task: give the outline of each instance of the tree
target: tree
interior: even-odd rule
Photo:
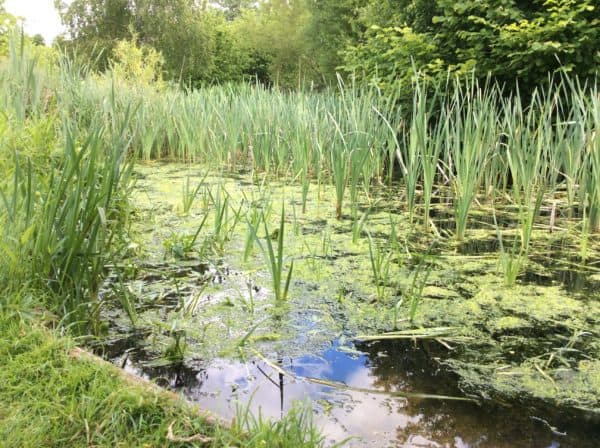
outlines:
[[[256,75],[260,78],[264,76],[265,66],[268,76],[264,81],[286,87],[296,87],[300,84],[313,80],[316,74],[315,67],[311,59],[307,56],[309,51],[306,44],[305,33],[306,27],[310,18],[310,14],[304,0],[272,0],[261,4],[257,9],[245,9],[239,18],[234,22],[233,27],[243,49],[249,55],[250,59],[247,72],[252,76]]]
[[[4,0],[0,0],[0,57],[4,56],[8,54],[8,35],[11,30],[16,26],[16,18],[10,14],[5,11],[4,4]]]
[[[228,20],[234,20],[242,14],[243,10],[252,8],[255,6],[255,2],[251,0],[217,0],[216,5],[225,11],[225,15]]]
[[[356,73],[361,63],[365,68],[357,73],[362,80],[374,83],[386,88],[406,78],[406,70],[412,65],[427,76],[442,79],[449,73],[459,75],[474,73],[481,78],[489,76],[511,88],[517,80],[522,92],[531,92],[536,86],[548,82],[548,73],[559,70],[583,77],[593,77],[600,62],[600,19],[595,0],[466,0],[459,2],[451,0],[373,0],[361,10],[360,19],[366,31],[356,44],[348,46],[343,53],[345,72]]]
[[[314,63],[324,80],[328,82],[335,82],[336,74],[343,62],[341,52],[349,45],[356,43],[363,34],[364,26],[359,20],[361,8],[366,6],[368,0],[312,0],[307,3],[311,15],[310,20],[305,30],[305,38],[307,42],[308,51]]]
[[[117,80],[137,86],[148,87],[154,87],[160,90],[163,86],[162,71],[163,58],[155,49],[138,45],[136,35],[131,41],[121,41],[117,43],[114,53],[115,58],[111,65],[112,72]]]
[[[40,34],[36,34],[30,39],[32,39],[32,43],[37,46],[45,46],[45,41],[44,37]]]
[[[95,62],[96,67],[100,69],[108,68],[110,58],[117,43],[121,40],[125,40],[130,36],[129,25],[132,20],[132,14],[130,8],[129,0],[74,0],[68,4],[61,0],[55,0],[55,6],[67,31],[66,38],[60,39],[60,43],[68,50]]]
[[[214,60],[215,42],[209,19],[193,0],[138,0],[132,3],[132,27],[138,35],[141,43],[153,47],[162,53],[165,60],[165,69],[171,79],[180,79],[187,84],[197,84],[203,80],[210,79],[211,72],[214,68]]]
[[[234,78],[229,67],[217,67],[216,64],[225,61],[230,65],[235,62],[228,52],[235,52],[235,48],[228,47],[235,41],[225,34],[231,31],[226,27],[223,13],[207,7],[204,3],[191,0],[74,0],[68,5],[57,0],[57,7],[68,32],[61,44],[76,53],[86,55],[101,70],[108,68],[118,42],[131,39],[132,34],[136,36],[140,45],[154,48],[161,53],[164,59],[164,69],[168,78],[192,85],[213,81],[216,73],[227,73],[228,78]]]

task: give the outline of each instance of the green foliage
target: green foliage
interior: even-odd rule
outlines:
[[[530,2],[515,0],[468,0],[458,3],[452,0],[276,0],[255,3],[245,0],[222,0],[213,4],[188,0],[75,0],[68,5],[57,0],[61,16],[70,34],[61,40],[64,47],[84,55],[99,69],[107,68],[118,43],[129,37],[131,30],[138,35],[141,44],[154,48],[164,56],[164,67],[168,78],[193,86],[214,82],[237,81],[249,78],[286,87],[337,83],[336,71],[342,71],[361,82],[373,84],[387,92],[400,93],[401,99],[409,100],[414,72],[438,82],[444,82],[449,74],[461,76],[473,72],[480,80],[489,76],[513,88],[517,79],[521,91],[527,93],[548,80],[548,73],[559,69],[582,77],[593,77],[600,60],[600,20],[594,0],[537,0]]]
[[[16,18],[12,15],[6,12],[4,5],[4,0],[0,0],[0,58],[8,54],[8,36],[10,31],[15,28],[16,22]]]
[[[290,263],[287,275],[285,278],[283,272],[285,259],[283,254],[285,242],[284,238],[285,226],[285,210],[282,203],[282,207],[279,228],[270,234],[267,224],[267,220],[263,214],[261,218],[264,226],[265,235],[264,244],[255,233],[256,241],[262,251],[268,268],[270,272],[273,285],[273,289],[276,302],[278,303],[287,299],[293,271],[294,261]],[[273,247],[272,239],[276,239],[276,248]]]
[[[413,83],[419,78],[434,78],[445,72],[443,61],[438,57],[439,53],[436,43],[423,34],[415,33],[411,27],[381,27],[373,24],[365,33],[363,41],[355,46],[349,46],[342,53],[344,60],[344,70],[355,77],[389,93],[396,91],[401,92],[407,101],[412,99]]]
[[[499,30],[499,38],[494,50],[495,60],[499,62],[504,55],[510,57],[510,65],[497,70],[492,67],[488,67],[492,73],[506,78],[506,74],[515,75],[526,82],[534,83],[543,81],[549,71],[557,69],[585,77],[594,76],[600,61],[600,18],[597,4],[592,0],[546,0],[543,9],[530,17],[502,26]]]
[[[32,43],[37,46],[45,46],[45,41],[44,37],[40,34],[35,34],[31,39]]]
[[[55,5],[61,17],[62,22],[68,33],[67,37],[58,40],[59,44],[71,54],[75,54],[95,63],[98,68],[103,69],[108,68],[110,59],[117,42],[127,39],[130,34],[129,25],[135,17],[130,9],[128,0],[75,0],[68,3],[61,0],[55,0]]]
[[[138,46],[135,36],[131,41],[124,40],[117,42],[114,52],[114,60],[111,65],[112,71],[115,76],[118,80],[137,85],[144,88],[153,86],[159,89],[163,86],[162,77],[162,66],[164,62],[162,55],[153,48],[145,46]]]
[[[262,64],[266,65],[268,82],[284,87],[294,87],[304,84],[305,79],[311,79],[314,75],[314,68],[310,60],[306,56],[307,52],[304,31],[310,17],[304,1],[300,0],[292,1],[276,0],[260,4],[259,8],[245,10],[233,25],[235,32],[240,38],[243,51],[252,58],[246,71],[251,75],[259,75],[263,69]]]
[[[318,70],[320,75],[327,83],[337,83],[336,73],[343,62],[340,52],[345,49],[347,44],[358,42],[362,34],[358,19],[360,12],[359,7],[366,2],[362,0],[312,0],[307,3],[311,15],[305,31],[308,49],[308,56],[313,64]]]
[[[67,323],[77,322],[82,328],[94,321],[94,303],[106,264],[119,247],[119,239],[123,235],[129,169],[131,165],[126,162],[128,139],[125,134],[130,110],[119,111],[119,117],[115,117],[115,103],[107,101],[105,105],[112,120],[105,124],[96,123],[80,130],[74,122],[63,122],[56,118],[59,109],[51,98],[55,94],[51,69],[38,67],[33,47],[26,44],[22,37],[13,35],[10,41],[10,57],[1,73],[2,93],[1,109],[4,120],[0,129],[0,141],[9,146],[0,163],[4,177],[0,183],[0,252],[9,262],[1,266],[0,289],[7,295],[26,287],[45,292],[45,307],[64,318]]]
[[[162,65],[169,79],[195,86],[201,83],[215,81],[240,80],[245,58],[240,58],[237,41],[225,20],[224,14],[216,10],[209,10],[189,0],[138,0],[75,0],[68,4],[58,1],[57,6],[69,34],[61,39],[60,44],[71,53],[82,56],[97,69],[104,70],[110,66],[110,61],[120,57],[114,52],[122,52],[122,42],[128,40],[133,33],[146,54],[151,47],[164,58]]]
[[[342,52],[344,59],[342,66],[347,73],[357,74],[360,80],[373,83],[391,92],[399,87],[405,95],[412,89],[406,81],[411,69],[411,60],[418,72],[442,81],[448,72],[462,76],[473,71],[481,79],[489,76],[513,88],[516,80],[522,92],[531,92],[536,86],[547,83],[549,72],[559,70],[583,77],[593,77],[600,59],[600,19],[597,13],[597,6],[593,0],[551,0],[528,2],[513,0],[471,0],[460,2],[449,0],[371,1],[362,11],[359,21],[366,29],[361,39],[350,45]]]
[[[254,2],[251,0],[219,0],[214,3],[225,9],[225,17],[230,21],[235,19],[240,16],[244,9],[252,7]]]

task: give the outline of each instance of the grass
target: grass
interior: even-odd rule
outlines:
[[[412,280],[410,284],[403,292],[403,297],[407,299],[409,308],[408,313],[408,318],[410,323],[414,324],[416,315],[419,305],[423,298],[423,292],[433,268],[433,266],[430,260],[431,256],[431,251],[434,247],[435,241],[429,246],[427,253],[419,262],[416,268],[412,274]]]
[[[113,145],[109,151],[102,151],[101,146],[105,130],[97,128],[82,136],[76,136],[67,127],[64,144],[64,151],[57,160],[52,160],[44,172],[38,170],[30,159],[15,153],[13,166],[12,185],[2,192],[1,216],[3,224],[2,247],[15,264],[23,264],[28,270],[21,274],[38,287],[44,287],[52,292],[46,305],[50,310],[68,318],[66,322],[81,326],[81,331],[88,331],[95,324],[89,320],[88,303],[93,302],[105,267],[120,249],[119,241],[126,228],[127,196],[131,166],[125,159],[127,148],[126,139],[121,135],[111,135]]]
[[[219,184],[214,193],[210,190],[208,192],[209,197],[215,212],[213,219],[213,227],[211,235],[212,245],[219,253],[223,252],[225,245],[230,239],[237,225],[242,218],[242,203],[237,209],[230,202],[231,197],[228,192]]]
[[[198,184],[195,188],[192,188],[190,184],[190,177],[188,176],[183,184],[182,189],[182,211],[184,214],[188,214],[196,198],[200,193],[201,187],[202,189],[204,179],[207,177],[207,173],[202,180]]]
[[[205,161],[212,168],[234,172],[243,168],[265,178],[295,178],[302,186],[302,204],[304,213],[311,182],[333,184],[336,191],[335,216],[342,218],[345,201],[355,202],[361,189],[368,195],[373,185],[386,183],[397,195],[405,195],[408,212],[428,225],[432,198],[442,187],[449,187],[456,216],[455,238],[462,240],[468,230],[470,209],[493,190],[511,194],[512,180],[531,175],[537,185],[566,187],[570,213],[581,220],[584,201],[592,232],[598,230],[598,142],[595,133],[600,117],[600,104],[594,87],[580,85],[576,80],[565,78],[557,80],[528,99],[504,92],[501,87],[492,84],[480,85],[471,80],[449,80],[448,84],[434,88],[422,81],[416,82],[413,105],[410,111],[399,110],[392,98],[384,98],[376,90],[340,83],[340,87],[320,92],[307,91],[285,92],[253,85],[207,87],[188,93],[168,88],[161,92],[117,84],[120,94],[114,94],[115,81],[111,76],[93,78],[64,63],[66,73],[61,75],[61,96],[56,99],[61,110],[70,111],[69,119],[75,127],[88,129],[91,122],[112,130],[117,124],[126,130],[132,152],[143,160]],[[12,80],[24,71],[14,68],[11,81],[35,91],[50,84],[49,75],[41,73],[34,81]],[[114,97],[114,111],[105,110],[104,99]],[[34,94],[33,102],[25,107],[42,112]],[[20,105],[17,95],[10,102]]]
[[[497,121],[495,105],[496,95],[494,91],[488,92],[478,87],[476,83],[472,83],[463,90],[456,88],[447,117],[448,121],[446,140],[446,148],[448,176],[451,180],[453,195],[453,203],[456,226],[455,238],[460,242],[464,239],[468,224],[469,213],[480,187],[486,165],[497,143]]]

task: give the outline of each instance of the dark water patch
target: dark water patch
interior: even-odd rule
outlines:
[[[525,284],[529,284],[541,286],[550,286],[558,284],[562,285],[568,293],[583,295],[593,295],[598,293],[598,282],[594,280],[592,275],[594,271],[579,267],[574,263],[571,269],[564,267],[564,261],[559,258],[550,258],[546,257],[542,258],[532,257],[533,260],[538,260],[539,264],[543,267],[543,271],[529,269],[519,276],[519,280]]]
[[[111,360],[117,364],[122,365],[130,353],[142,349],[145,344],[145,339],[151,332],[151,330],[138,329],[126,331],[120,334],[113,334],[111,337],[89,342],[88,345],[96,355]]]
[[[569,270],[566,269],[553,272],[556,280],[563,284],[567,291],[574,293],[581,293],[590,292],[597,293],[598,291],[596,283],[590,280],[589,272],[585,272],[578,270]]]
[[[519,281],[526,284],[530,284],[542,286],[550,286],[554,284],[554,279],[552,273],[540,273],[536,271],[527,270],[518,277]]]
[[[402,215],[405,211],[402,207],[397,204],[396,198],[386,199],[381,200],[376,204],[360,204],[356,206],[356,209],[359,213],[359,219],[363,213],[367,213],[368,215],[372,215],[381,214],[386,215],[390,214],[395,215]],[[355,215],[351,214],[352,215],[344,215],[342,219],[354,220]]]
[[[514,216],[507,213],[496,211],[496,222],[492,213],[475,210],[471,210],[467,219],[467,237],[469,230],[492,230],[496,228],[505,229],[514,228],[518,223]],[[456,226],[456,217],[453,209],[446,207],[435,207],[430,210],[430,218],[438,230],[451,231],[455,230]]]
[[[244,186],[248,186],[248,187],[257,185],[256,184],[256,182],[248,180],[239,180],[239,185]]]
[[[315,220],[312,220],[302,226],[302,234],[304,235],[319,234],[323,232],[328,225],[328,221],[324,219],[319,219]]]
[[[433,195],[431,198],[431,204],[435,206],[436,205],[440,205],[449,208],[452,206],[452,197],[450,196],[438,195]]]
[[[497,238],[489,238],[487,239],[470,239],[461,243],[458,247],[458,253],[465,255],[477,255],[495,252],[499,251],[499,243]]]

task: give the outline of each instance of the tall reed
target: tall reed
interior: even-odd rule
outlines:
[[[461,242],[465,236],[469,212],[481,185],[481,180],[487,163],[497,144],[498,139],[497,132],[496,91],[488,88],[480,88],[476,82],[472,81],[464,87],[457,85],[447,113],[449,119],[446,134],[446,151],[448,175],[452,182],[453,203],[456,226],[455,238]]]
[[[276,302],[286,301],[293,273],[294,261],[291,262],[288,269],[287,275],[284,280],[284,249],[285,241],[284,237],[285,227],[285,207],[282,205],[279,227],[273,236],[269,233],[269,229],[265,218],[262,218],[265,235],[264,243],[256,236],[256,240],[265,258],[271,276]],[[276,248],[273,247],[272,238],[276,240]]]

